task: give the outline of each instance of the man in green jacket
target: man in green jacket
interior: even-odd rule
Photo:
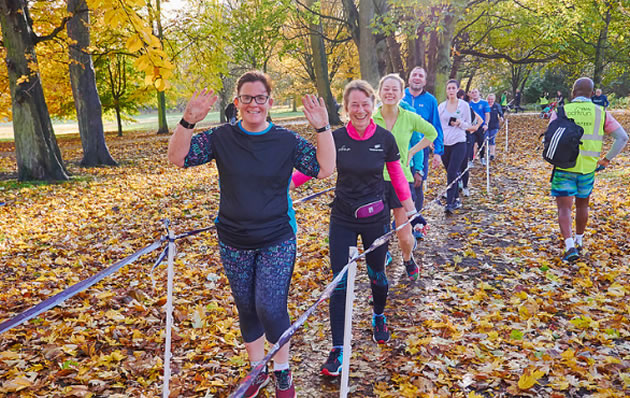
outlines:
[[[583,236],[588,220],[589,200],[593,187],[595,172],[597,168],[607,167],[612,159],[621,152],[628,140],[628,136],[626,132],[614,118],[600,106],[593,104],[590,98],[593,94],[594,83],[590,78],[583,77],[576,80],[573,86],[571,103],[564,106],[567,117],[573,120],[585,130],[581,140],[580,150],[575,166],[567,169],[556,168],[551,181],[551,195],[556,198],[560,231],[565,242],[565,252],[561,259],[566,262],[572,262],[579,259],[583,243]],[[612,147],[604,157],[600,159],[604,134],[610,134],[615,139]],[[572,208],[575,197],[576,208],[576,233],[574,238],[572,228]],[[551,115],[550,121],[555,120],[556,114]]]

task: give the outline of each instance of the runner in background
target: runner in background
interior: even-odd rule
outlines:
[[[488,125],[488,137],[489,151],[490,161],[494,161],[496,154],[496,137],[501,124],[504,120],[503,111],[501,106],[495,102],[495,94],[490,93],[487,98],[487,101],[490,108],[490,117]]]
[[[405,90],[403,101],[412,107],[422,118],[430,123],[436,130],[438,135],[433,144],[433,168],[439,167],[441,160],[441,156],[444,152],[443,141],[443,133],[438,112],[438,104],[436,98],[430,93],[425,90],[426,80],[426,71],[421,66],[416,66],[411,70],[408,80],[408,86]],[[412,173],[414,180],[415,206],[418,211],[422,210],[424,202],[424,186],[429,174],[429,167],[430,149],[426,147],[422,154],[419,153],[412,158]],[[414,236],[418,239],[422,238],[426,229],[422,230],[414,228]],[[412,139],[411,146],[417,144],[422,137],[416,134]]]
[[[472,122],[471,128],[466,129],[466,160],[463,164],[460,174],[463,174],[458,183],[459,190],[461,190],[463,195],[467,197],[470,195],[469,182],[470,169],[474,167],[472,160],[474,155],[473,149],[474,139],[474,132],[478,130],[483,122],[483,120],[469,105],[470,115],[470,119]],[[462,100],[469,104],[470,98],[462,88],[457,91],[457,98]]]
[[[483,121],[480,127],[473,133],[474,145],[472,149],[473,158],[472,159],[474,162],[474,156],[479,152],[479,148],[483,145],[486,139],[490,114],[490,108],[487,101],[483,100],[481,97],[479,89],[475,88],[471,90],[471,98],[470,105],[474,112],[481,116]],[[482,151],[478,154],[482,164],[485,165],[486,160],[485,157],[485,151]]]
[[[382,105],[376,112],[373,117],[376,124],[390,131],[394,135],[399,151],[405,179],[410,184],[410,190],[414,190],[414,181],[409,164],[415,153],[421,152],[437,138],[437,132],[432,125],[414,112],[406,110],[400,105],[404,88],[404,80],[397,74],[389,74],[380,80],[378,92]],[[418,267],[415,262],[412,251],[416,242],[412,234],[412,226],[408,225],[397,231],[398,239],[408,277],[412,280],[418,279]],[[388,171],[384,169],[384,176],[386,187],[386,198],[388,202],[389,208],[393,210],[395,225],[402,225],[408,219],[402,204],[398,199]],[[409,150],[410,144],[415,131],[422,134],[424,138]]]
[[[446,92],[447,100],[441,103],[438,108],[441,123],[444,134],[444,154],[442,157],[442,162],[447,172],[447,181],[448,185],[454,184],[448,188],[445,209],[445,214],[453,214],[454,211],[462,207],[461,201],[459,199],[458,186],[454,182],[460,174],[466,161],[466,130],[472,127],[471,120],[470,105],[462,99],[458,99],[457,95],[459,84],[457,80],[448,80],[446,87]]]

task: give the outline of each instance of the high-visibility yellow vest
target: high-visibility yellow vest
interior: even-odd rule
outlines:
[[[586,174],[594,172],[601,154],[604,134],[605,112],[601,106],[596,105],[589,101],[583,102],[572,102],[564,106],[567,117],[573,120],[584,129],[584,133],[581,139],[580,150],[575,166],[567,169],[558,169],[575,173]]]

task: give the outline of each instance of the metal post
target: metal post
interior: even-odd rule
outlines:
[[[174,235],[171,229],[168,228],[169,220],[164,220],[165,224],[167,228],[169,241],[168,246],[168,263],[167,274],[168,278],[167,285],[166,320],[166,329],[164,361],[164,367],[163,398],[169,398],[169,383],[171,374],[170,361],[172,356],[171,349],[171,333],[173,322],[173,290],[174,270],[173,266],[174,262],[175,250]]]
[[[353,303],[355,298],[354,287],[356,272],[356,262],[352,262],[348,267],[347,278],[345,313],[344,336],[342,367],[340,390],[340,398],[346,398],[349,391],[348,381],[349,383],[349,365],[351,354],[352,326]],[[349,247],[349,259],[355,258],[358,254],[357,247]]]
[[[507,116],[506,115],[505,124],[505,150],[506,154],[508,150],[509,132],[508,134],[509,124],[509,120]]]
[[[487,184],[486,191],[489,196],[490,192],[490,165],[489,144],[489,138],[490,137],[486,136],[485,145],[485,150],[486,166],[486,170]]]

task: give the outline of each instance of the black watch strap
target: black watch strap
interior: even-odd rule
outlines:
[[[187,122],[183,117],[179,122],[179,124],[183,126],[184,128],[188,129],[192,129],[194,128],[196,124],[195,123],[191,123]]]
[[[327,124],[327,125],[321,128],[316,129],[314,130],[318,133],[321,133],[331,129],[330,124]]]

